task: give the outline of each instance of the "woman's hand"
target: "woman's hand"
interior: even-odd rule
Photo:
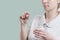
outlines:
[[[29,12],[25,11],[23,15],[20,16],[20,21],[21,25],[25,25],[27,22],[29,18]]]
[[[35,37],[40,38],[41,37],[45,40],[54,40],[53,36],[50,34],[45,30],[37,30],[37,29],[33,31],[33,34],[35,34]]]
[[[24,12],[24,14],[20,16],[20,20],[21,26],[21,30],[20,37],[21,35],[21,40],[26,40],[28,35],[28,26],[27,28],[26,24],[29,18],[29,14],[26,10],[26,12]]]

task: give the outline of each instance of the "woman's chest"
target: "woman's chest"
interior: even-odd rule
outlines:
[[[54,22],[47,25],[51,28],[47,28],[47,31],[52,35],[58,40],[60,40],[60,22]]]

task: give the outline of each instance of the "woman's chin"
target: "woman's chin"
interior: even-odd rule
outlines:
[[[50,11],[52,9],[49,8],[45,8],[46,11]]]

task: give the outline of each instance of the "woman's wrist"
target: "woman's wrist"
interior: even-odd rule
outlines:
[[[27,24],[21,24],[21,29],[23,29],[27,28]]]

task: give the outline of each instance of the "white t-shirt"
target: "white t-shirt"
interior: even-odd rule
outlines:
[[[52,20],[48,23],[47,22],[48,27],[47,30],[51,35],[55,37],[56,40],[60,40],[60,14]],[[36,21],[34,25],[33,22],[29,32],[28,39],[29,40],[44,40],[41,38],[37,39],[36,37],[35,39],[33,32],[33,27],[34,29],[36,25]],[[35,21],[33,20],[38,21],[37,19],[32,20]],[[45,19],[44,15],[43,18]]]

